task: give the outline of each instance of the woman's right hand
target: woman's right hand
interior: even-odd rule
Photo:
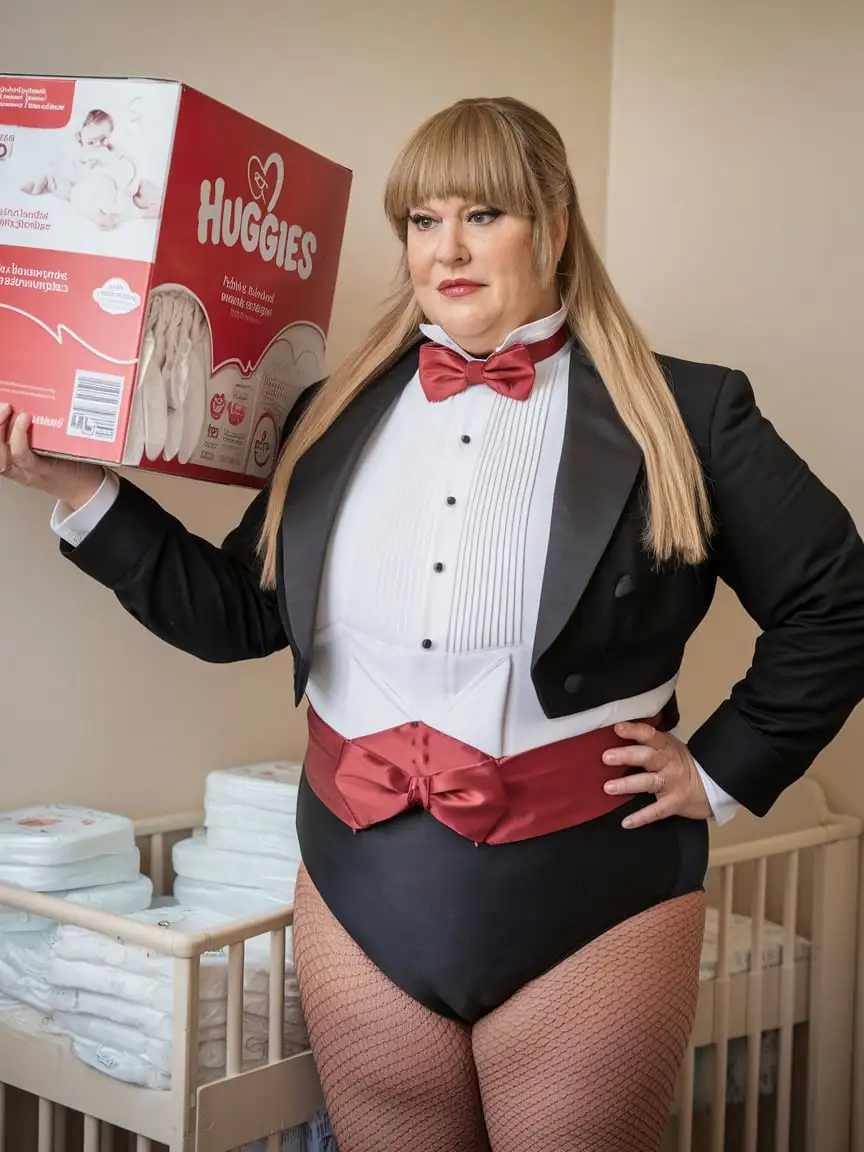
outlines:
[[[0,476],[20,484],[46,493],[58,500],[66,502],[74,511],[83,507],[101,486],[105,475],[102,467],[96,464],[52,458],[35,454],[30,445],[31,416],[24,412],[15,413],[9,404],[0,403]]]

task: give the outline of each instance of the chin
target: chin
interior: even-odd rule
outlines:
[[[494,321],[486,309],[477,308],[466,300],[438,300],[434,309],[427,312],[431,322],[439,325],[455,339],[463,338],[468,339],[483,337],[494,325]]]

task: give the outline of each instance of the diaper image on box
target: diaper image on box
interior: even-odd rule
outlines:
[[[22,182],[21,190],[30,196],[53,195],[69,202],[79,215],[104,230],[113,229],[130,220],[159,217],[162,193],[121,137],[122,128],[111,114],[100,108],[90,108],[80,121],[73,121],[57,141],[53,152],[33,177]],[[131,102],[127,111],[130,118],[141,109]]]
[[[123,465],[138,466],[145,460],[211,466],[252,476],[269,469],[270,459],[267,453],[260,463],[256,457],[255,431],[261,421],[272,421],[271,413],[289,412],[300,393],[324,376],[325,367],[325,342],[321,332],[309,324],[293,323],[272,343],[253,374],[244,377],[235,365],[224,365],[213,371],[210,324],[203,305],[183,286],[163,286],[151,292],[128,427]]]

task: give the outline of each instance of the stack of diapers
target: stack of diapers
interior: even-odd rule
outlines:
[[[0,883],[41,892],[106,912],[126,915],[148,908],[152,898],[152,882],[139,873],[140,862],[132,822],[120,816],[80,807],[60,805],[46,805],[0,813]],[[0,994],[44,1011],[50,996],[38,959],[39,947],[58,927],[53,921],[9,906],[0,905]]]
[[[170,1089],[173,1046],[173,958],[135,945],[130,945],[66,924],[51,934],[34,933],[17,952],[16,960],[46,987],[43,1028],[69,1038],[73,1052],[87,1064],[118,1079],[147,1088]],[[227,1030],[228,948],[210,951],[201,957],[199,991],[199,1066],[204,1080],[225,1075]],[[260,937],[246,942],[243,1005],[243,1068],[266,1062],[268,1051],[269,984],[269,937]],[[134,913],[130,919],[179,932],[195,932],[217,928],[231,918],[178,905]],[[308,1043],[293,966],[285,972],[284,1054],[289,1055],[306,1050]]]
[[[152,293],[145,323],[136,389],[133,398],[124,463],[139,466],[143,457],[153,461],[161,456],[187,464],[198,446],[207,414],[207,385],[211,372],[211,350],[209,333],[203,310],[195,297],[184,289],[159,289]]]
[[[297,793],[301,772],[300,764],[266,763],[215,771],[208,775],[205,790],[205,836],[180,841],[173,849],[173,865],[176,876],[173,893],[182,905],[203,908],[237,919],[292,904],[301,855],[296,830]]]
[[[329,1117],[325,1109],[314,1116],[308,1125],[303,1125],[286,1131],[281,1134],[280,1152],[338,1152]],[[243,1147],[242,1152],[266,1152],[267,1141],[256,1141]]]

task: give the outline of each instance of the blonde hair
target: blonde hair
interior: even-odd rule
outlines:
[[[404,247],[410,210],[437,198],[458,197],[532,219],[534,256],[539,275],[549,285],[556,274],[570,329],[592,361],[619,415],[643,453],[649,496],[644,543],[657,560],[677,559],[696,564],[706,557],[712,519],[704,477],[694,448],[667,381],[647,341],[618,296],[586,228],[561,136],[545,117],[515,99],[464,99],[428,119],[408,142],[390,173],[384,197],[386,215]],[[424,318],[412,291],[404,250],[398,285],[384,313],[365,339],[318,390],[284,447],[273,475],[259,546],[263,558],[262,583],[275,585],[277,544],[286,495],[294,467],[349,404],[373,380],[401,358],[421,338],[417,327]],[[555,268],[555,227],[562,210],[567,212],[568,228],[562,254]]]

